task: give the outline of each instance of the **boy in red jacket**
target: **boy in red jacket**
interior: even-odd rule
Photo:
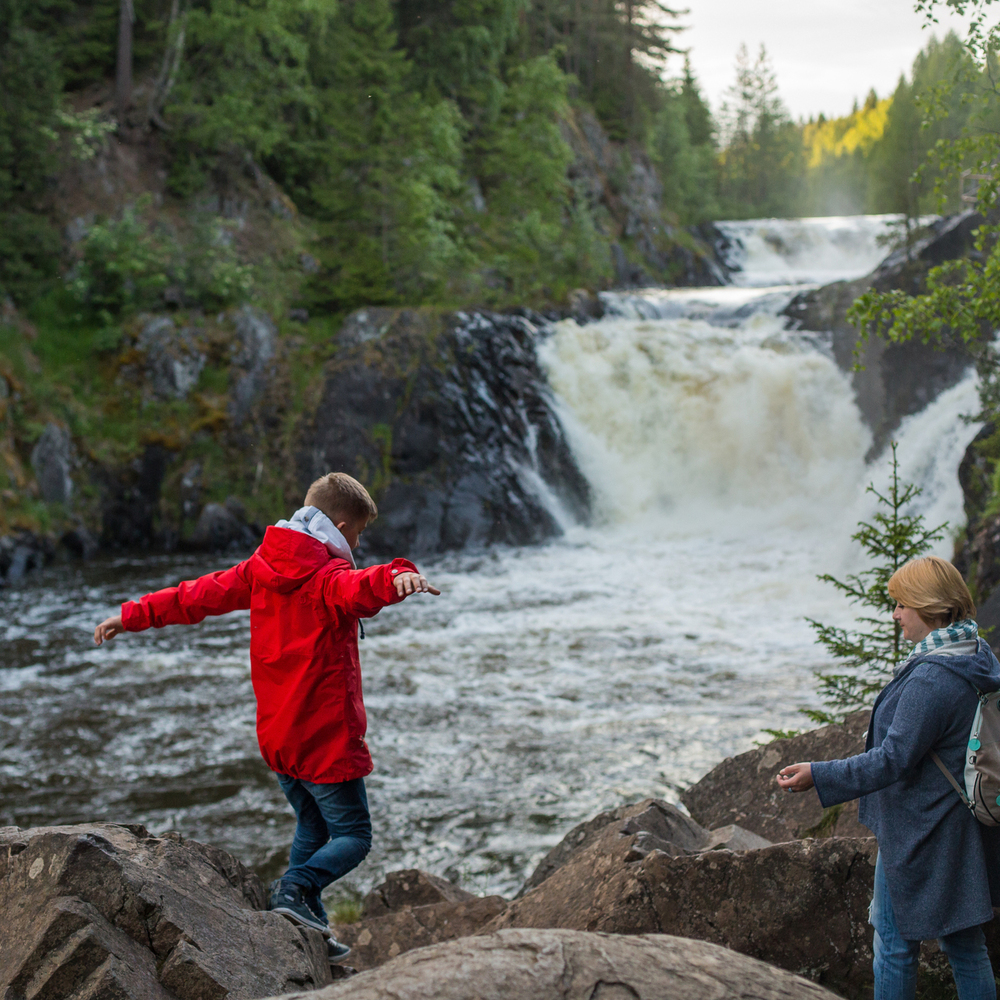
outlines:
[[[328,936],[331,961],[343,959],[350,949],[331,938],[320,896],[324,888],[356,867],[371,849],[371,827],[364,780],[374,766],[364,738],[367,724],[363,702],[358,645],[359,621],[415,593],[439,594],[407,559],[358,571],[352,553],[364,528],[378,515],[376,506],[362,484],[342,473],[332,473],[311,484],[302,509],[267,529],[262,544],[249,559],[235,566],[122,604],[121,614],[98,624],[93,638],[98,645],[123,632],[202,621],[206,616],[251,609],[251,676],[257,703],[257,731],[260,749],[298,818],[287,872],[273,884],[268,908]]]

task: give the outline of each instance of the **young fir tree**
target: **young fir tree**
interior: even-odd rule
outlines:
[[[855,629],[842,629],[808,619],[817,634],[817,639],[842,666],[839,672],[819,672],[820,694],[827,707],[823,710],[806,710],[805,714],[814,721],[824,724],[843,721],[849,713],[869,706],[875,695],[887,682],[895,666],[908,655],[909,650],[902,638],[901,627],[890,617],[896,605],[887,588],[889,579],[902,565],[926,552],[934,541],[942,539],[947,523],[932,529],[925,527],[922,515],[906,513],[907,506],[922,492],[918,486],[900,481],[896,442],[891,445],[891,477],[887,493],[880,493],[872,483],[867,490],[879,500],[872,522],[861,522],[852,539],[858,541],[872,562],[871,567],[842,581],[826,573],[819,578],[833,585],[852,602],[863,609]]]

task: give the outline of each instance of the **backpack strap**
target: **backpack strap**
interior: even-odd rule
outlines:
[[[968,809],[975,809],[974,805],[969,800],[966,791],[959,784],[951,773],[946,767],[936,752],[930,751],[930,757],[939,768],[960,797]]]

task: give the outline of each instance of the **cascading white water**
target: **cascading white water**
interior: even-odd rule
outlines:
[[[732,241],[727,263],[735,269],[732,278],[734,284],[742,286],[771,286],[807,283],[825,283],[859,277],[873,270],[887,253],[884,237],[901,217],[893,215],[792,219],[767,219],[719,222],[715,225]]]
[[[808,508],[822,518],[827,507],[840,509],[853,498],[870,438],[853,401],[849,380],[829,358],[801,339],[785,336],[777,317],[759,314],[736,330],[716,327],[698,319],[650,320],[610,319],[581,328],[574,321],[562,322],[540,352],[574,441],[576,456],[597,491],[604,522],[632,520],[640,515],[673,524],[697,522],[718,511],[780,510],[801,520]]]

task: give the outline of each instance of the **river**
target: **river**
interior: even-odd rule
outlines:
[[[849,383],[814,336],[787,333],[776,313],[804,283],[861,275],[883,255],[876,239],[889,219],[863,218],[727,223],[741,270],[733,287],[606,295],[611,315],[586,327],[561,322],[539,348],[579,463],[595,489],[595,523],[577,526],[551,501],[567,530],[562,538],[540,547],[453,554],[421,565],[444,594],[413,599],[369,622],[362,652],[374,772],[368,780],[376,843],[366,862],[327,894],[366,892],[388,870],[413,866],[441,873],[476,892],[512,893],[544,852],[576,822],[623,801],[653,795],[672,800],[720,759],[751,748],[765,728],[802,727],[801,707],[817,705],[813,671],[827,664],[805,618],[847,624],[851,611],[816,574],[859,568],[849,533],[872,508],[864,486],[885,480],[885,457],[864,465],[870,437],[854,404]],[[111,558],[50,569],[0,595],[0,822],[23,826],[97,820],[136,823],[220,845],[270,878],[286,859],[294,819],[256,749],[245,614],[121,638],[98,650],[90,640],[94,625],[125,599],[228,564],[226,557]],[[919,503],[930,521],[962,525],[957,463],[978,428],[959,419],[977,406],[972,376],[905,421],[896,436],[904,474],[925,488]]]

